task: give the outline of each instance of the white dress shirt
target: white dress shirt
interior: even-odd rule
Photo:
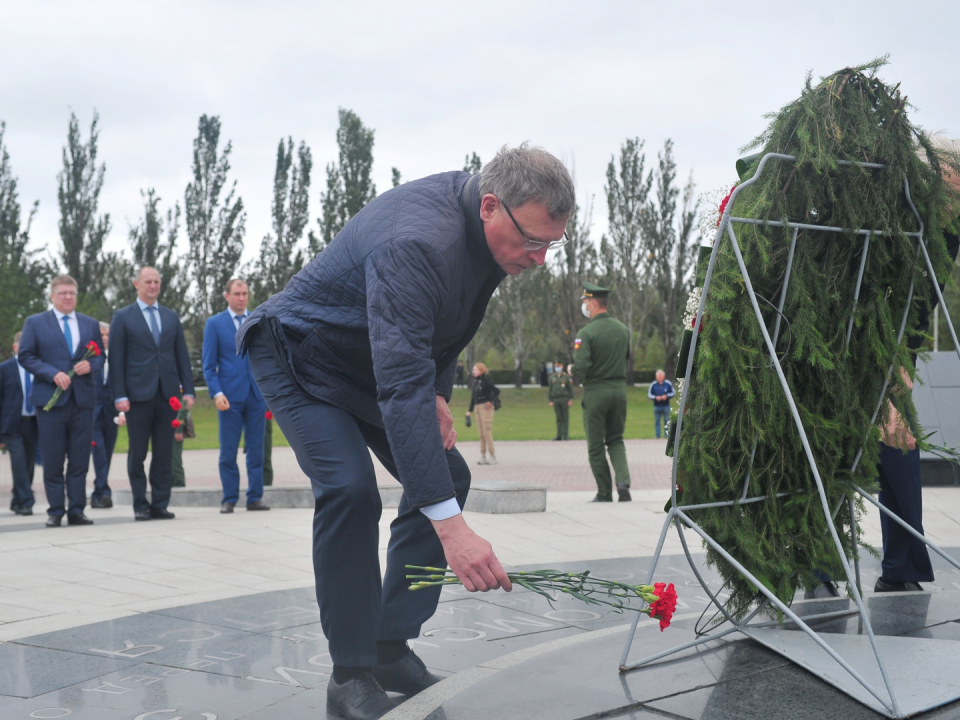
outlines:
[[[36,409],[34,406],[33,411],[27,412],[27,404],[29,399],[26,392],[26,381],[27,371],[18,363],[18,367],[21,387],[21,391],[23,396],[22,415],[27,417],[36,415]],[[33,382],[33,377],[31,374],[31,382]]]
[[[80,330],[75,310],[68,315],[68,322],[71,332],[72,347],[70,349],[71,356],[75,354],[80,341]],[[66,315],[58,310],[54,309],[55,315],[61,331],[63,333],[63,319]]]
[[[148,327],[152,332],[153,326],[151,320],[151,314],[155,317],[158,329],[162,332],[162,323],[159,311],[159,306],[157,302],[151,305],[143,301],[138,297],[136,301],[141,310]],[[147,310],[151,307],[157,308],[155,312]]]

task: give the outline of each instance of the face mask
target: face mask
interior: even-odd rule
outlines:
[[[583,314],[586,318],[590,318],[591,316],[590,312],[588,309],[586,302],[582,302],[581,309]]]

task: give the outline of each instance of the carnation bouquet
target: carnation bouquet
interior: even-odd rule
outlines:
[[[86,346],[86,350],[81,361],[86,361],[93,357],[99,356],[101,353],[99,346],[95,341],[90,341]],[[51,398],[43,408],[44,411],[49,411],[56,406],[57,402],[63,393],[63,389],[57,386]],[[74,368],[70,368],[66,373],[68,377],[72,379],[76,374]]]

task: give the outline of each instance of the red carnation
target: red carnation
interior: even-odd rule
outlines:
[[[86,345],[87,353],[91,356],[99,356],[101,353],[100,349],[98,345],[95,341],[91,341]]]
[[[274,418],[273,414],[272,412],[268,410],[265,414],[265,419],[268,420],[273,420]]]
[[[719,206],[719,215],[717,223],[718,227],[719,225],[729,200],[737,186],[735,185],[721,202]]]
[[[677,605],[677,596],[673,583],[667,585],[663,583],[655,583],[654,588],[654,593],[658,597],[657,601],[650,605],[649,611],[651,618],[659,620],[661,632],[669,626]]]
[[[181,424],[180,420],[175,418],[171,423],[172,427],[176,429],[177,428],[179,428]]]
[[[182,408],[182,403],[178,398],[174,396],[169,399],[169,404],[173,410],[179,412]]]

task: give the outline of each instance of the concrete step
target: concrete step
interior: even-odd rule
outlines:
[[[472,483],[465,510],[490,514],[507,514],[545,511],[547,486],[542,485],[524,484],[502,481],[476,481]],[[284,508],[314,508],[314,495],[310,485],[298,486],[273,486],[264,488],[263,500],[269,507]],[[223,490],[213,487],[185,488],[173,488],[169,507],[220,507]],[[397,484],[379,484],[378,488],[383,508],[398,508],[402,495],[402,487]],[[132,493],[128,490],[115,490],[111,496],[116,505],[132,506]],[[239,509],[243,506],[246,489],[241,487]]]

